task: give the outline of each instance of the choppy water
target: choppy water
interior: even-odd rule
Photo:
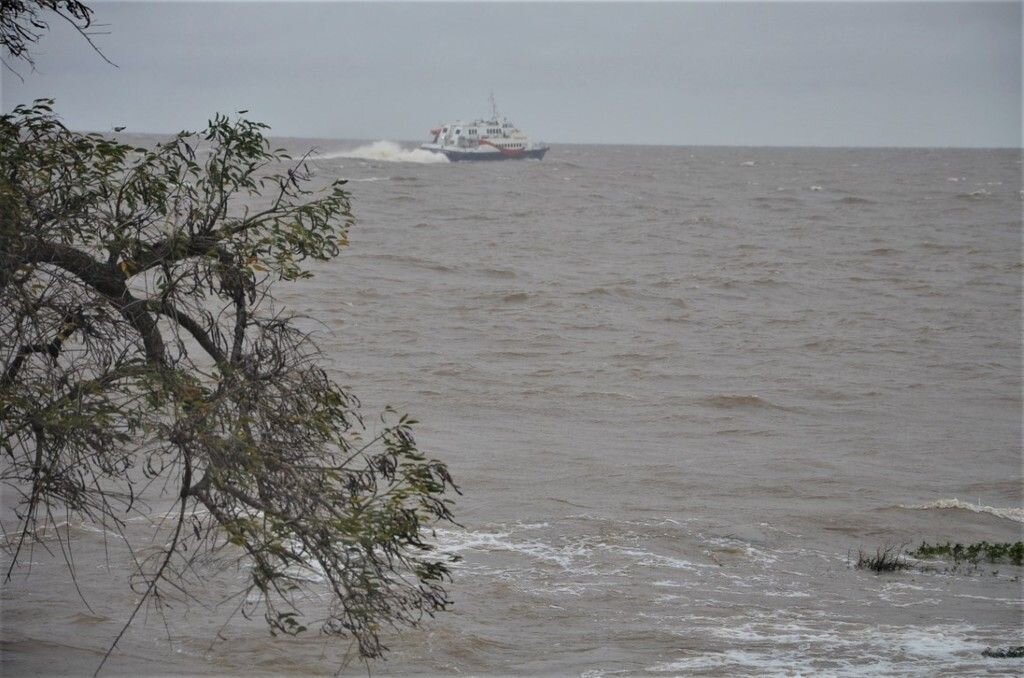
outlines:
[[[887,544],[1020,539],[1024,518],[1021,469],[1021,161],[1018,151],[555,147],[543,162],[472,164],[425,163],[395,147],[320,142],[319,171],[323,177],[348,176],[359,223],[346,253],[282,295],[290,306],[324,322],[321,338],[332,367],[372,410],[389,403],[419,418],[422,448],[447,461],[465,493],[457,508],[462,527],[438,531],[440,547],[463,557],[452,584],[456,607],[419,630],[394,634],[390,659],[372,668],[376,673],[644,675],[1016,673],[1022,662],[985,658],[983,648],[1023,644],[1021,569],[1003,565],[965,574],[909,572],[881,577],[851,568],[849,554]],[[100,536],[80,528],[79,566],[97,613],[86,611],[65,578],[62,562],[36,552],[34,572],[4,589],[4,640],[8,670],[90,671],[135,600],[124,588],[123,572],[104,569]],[[109,668],[123,673],[316,673],[326,671],[322,639],[270,640],[260,622],[230,624],[224,641],[210,645],[222,617],[195,608],[170,613],[170,637],[157,616],[132,630]]]

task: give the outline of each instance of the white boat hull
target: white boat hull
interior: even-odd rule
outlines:
[[[499,160],[532,159],[541,160],[550,147],[544,146],[528,149],[505,150],[492,147],[462,148],[427,143],[420,146],[424,150],[445,155],[451,161],[492,161]]]

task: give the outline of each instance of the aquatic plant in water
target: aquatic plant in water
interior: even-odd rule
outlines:
[[[877,573],[900,571],[912,567],[903,557],[903,546],[886,546],[877,548],[874,555],[858,550],[858,558],[855,566],[859,569],[867,569]]]
[[[973,564],[983,561],[994,563],[1006,562],[1018,566],[1024,565],[1024,542],[990,543],[986,541],[971,544],[949,543],[931,545],[924,541],[918,549],[908,552],[909,556],[920,559],[949,558],[955,563],[961,563],[965,562]]]
[[[951,560],[955,568],[961,565],[977,566],[980,562],[997,563],[1006,563],[1017,566],[1024,566],[1024,542],[989,543],[986,540],[971,544],[963,544],[959,543],[931,544],[924,542],[916,550],[906,551],[903,546],[887,546],[878,548],[874,555],[859,550],[855,567],[859,569],[867,569],[878,573],[911,569],[914,565],[906,559],[925,560],[945,558]]]
[[[991,658],[1024,658],[1024,646],[1015,646],[1002,649],[1004,648],[987,648],[982,651],[982,655]]]

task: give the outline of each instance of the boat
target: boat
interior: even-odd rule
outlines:
[[[432,141],[421,145],[424,150],[445,155],[450,161],[475,160],[542,159],[550,147],[540,142],[531,142],[528,137],[506,118],[499,115],[492,95],[490,100],[492,111],[491,117],[451,122],[431,129]]]

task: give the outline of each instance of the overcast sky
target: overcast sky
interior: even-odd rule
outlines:
[[[167,132],[201,127],[212,113],[249,109],[249,116],[271,124],[274,135],[358,139],[418,140],[440,121],[488,113],[488,95],[493,90],[501,111],[532,136],[550,142],[603,143],[853,146],[1021,146],[1021,3],[607,3],[595,4],[507,3],[124,3],[94,2],[95,20],[111,33],[95,37],[99,47],[118,67],[109,66],[68,29],[59,26],[38,46],[36,73],[21,67],[25,81],[3,73],[3,109],[49,95],[70,127],[101,131],[124,125],[136,132]]]

